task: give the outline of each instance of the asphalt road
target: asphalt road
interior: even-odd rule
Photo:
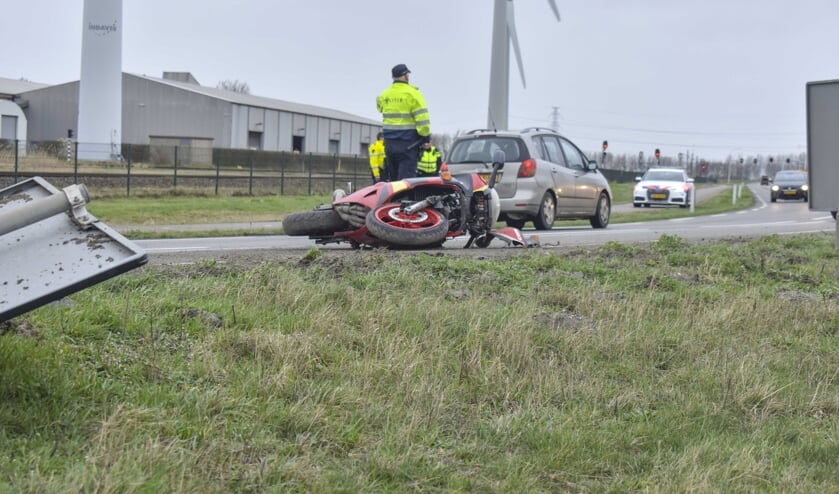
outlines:
[[[595,246],[611,241],[626,243],[646,243],[654,241],[664,235],[677,236],[688,241],[701,242],[728,239],[756,237],[775,234],[788,235],[815,233],[839,236],[836,223],[829,212],[810,211],[807,203],[796,201],[770,203],[768,188],[753,184],[749,184],[757,203],[752,208],[740,211],[713,215],[701,215],[701,201],[697,200],[696,215],[672,220],[613,224],[606,229],[596,230],[586,226],[561,227],[561,222],[551,231],[524,230],[525,236],[534,239],[542,249]],[[291,237],[282,235],[152,240],[135,241],[152,259],[156,256],[181,256],[185,259],[237,255],[260,255],[253,253],[260,251],[286,251],[290,254],[304,252],[317,245],[306,237]],[[446,241],[442,251],[463,250],[466,240],[462,237]],[[319,246],[324,250],[352,251],[346,243]],[[480,249],[488,253],[500,249],[511,249],[502,241],[494,241],[488,249]],[[222,229],[243,227],[243,225],[205,225],[201,228]],[[638,212],[648,208],[634,209],[631,204],[616,206],[615,211],[623,206]],[[707,189],[707,195],[719,192]],[[248,224],[251,228],[266,224]],[[173,227],[184,231],[184,226]]]

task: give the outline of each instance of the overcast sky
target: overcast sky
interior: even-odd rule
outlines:
[[[547,0],[517,0],[515,13],[527,84],[524,88],[512,60],[510,87],[510,127],[559,125],[559,130],[589,152],[600,151],[602,140],[609,140],[609,152],[651,155],[657,146],[666,156],[688,151],[699,158],[724,159],[728,156],[781,155],[806,151],[806,82],[839,79],[839,0],[555,0],[563,20],[556,22]],[[422,1],[352,0],[123,0],[123,71],[160,77],[164,71],[189,71],[204,86],[215,86],[224,79],[246,82],[254,95],[337,109],[377,120],[374,97],[391,83],[390,68],[400,62],[410,66],[412,83],[420,87],[428,103],[434,133],[453,133],[486,126],[493,0],[428,0]],[[0,25],[0,77],[55,84],[79,80],[83,0],[14,0],[4,3]]]

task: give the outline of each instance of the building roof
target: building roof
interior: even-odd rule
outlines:
[[[50,84],[37,83],[22,79],[11,79],[0,77],[0,99],[11,99],[12,96],[25,92],[46,87]]]
[[[195,82],[157,78],[144,75],[125,73],[132,76],[163,84],[236,104],[265,108],[300,114],[311,115],[336,120],[340,120],[380,127],[382,122],[333,109],[241,93],[211,87],[201,86],[191,75],[187,78]],[[0,99],[11,99],[11,96],[35,90],[54,86],[49,84],[36,83],[31,81],[10,79],[0,77]]]
[[[222,89],[198,85],[193,83],[167,79],[163,79],[139,74],[130,74],[130,75],[174,87],[237,104],[271,109],[294,113],[310,115],[337,120],[341,120],[376,126],[382,126],[380,121],[367,118],[333,109],[275,99],[230,91]]]

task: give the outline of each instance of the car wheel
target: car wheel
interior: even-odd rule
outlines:
[[[604,192],[602,192],[599,197],[596,208],[595,215],[590,218],[590,223],[593,228],[606,228],[609,222],[610,216],[610,201],[608,195]]]
[[[773,196],[771,196],[770,199],[771,202],[773,203],[777,202],[777,197]]]
[[[550,192],[546,192],[542,199],[538,214],[533,221],[534,225],[537,230],[551,230],[556,216],[556,202],[553,196]]]
[[[633,203],[633,206],[636,208],[640,208],[641,206],[641,204],[639,203]]]

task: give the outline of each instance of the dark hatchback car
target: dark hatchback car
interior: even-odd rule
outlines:
[[[801,171],[785,170],[777,172],[773,180],[770,189],[770,198],[771,202],[775,202],[779,199],[791,199],[808,201],[808,178],[806,173]]]

